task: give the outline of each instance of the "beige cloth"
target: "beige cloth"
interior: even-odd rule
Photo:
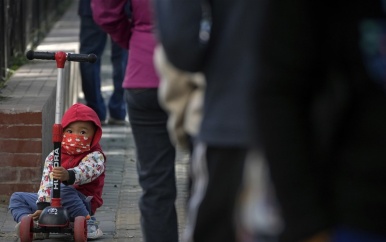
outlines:
[[[243,180],[243,184],[237,206],[238,211],[236,218],[237,236],[239,237],[239,241],[253,241],[253,238],[257,235],[263,235],[275,237],[277,238],[284,228],[284,223],[282,220],[281,213],[276,200],[276,195],[269,173],[269,168],[266,159],[260,151],[256,150],[250,150],[246,158],[245,162]]]
[[[194,137],[198,132],[202,117],[202,110],[205,87],[205,79],[203,73],[191,73],[179,70],[172,65],[167,59],[162,46],[158,45],[155,50],[154,57],[154,64],[160,78],[160,83],[158,91],[158,96],[161,107],[164,108],[169,115],[167,126],[172,143],[179,146],[184,149],[189,148],[188,135]]]

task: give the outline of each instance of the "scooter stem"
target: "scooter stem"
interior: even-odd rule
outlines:
[[[60,51],[55,53],[55,59],[57,64],[58,72],[57,84],[56,93],[55,116],[55,123],[53,126],[52,139],[54,143],[54,154],[53,167],[61,167],[61,146],[63,130],[62,129],[61,121],[63,113],[63,106],[64,74],[64,67],[66,59],[66,53]],[[60,193],[60,189],[61,183],[58,179],[53,179],[53,192],[52,197],[51,206],[56,207],[61,207]]]

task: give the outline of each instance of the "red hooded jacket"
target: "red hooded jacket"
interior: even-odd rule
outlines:
[[[90,152],[74,155],[70,155],[62,151],[61,154],[61,166],[68,169],[78,166],[82,159],[90,153],[97,151],[103,154],[106,163],[106,158],[103,152],[99,143],[102,136],[102,132],[101,123],[96,113],[89,107],[83,104],[73,104],[65,113],[62,119],[62,125],[63,129],[73,122],[78,121],[90,121],[94,123],[96,128],[95,132],[90,148]],[[73,185],[77,190],[86,196],[93,196],[93,199],[91,201],[91,206],[92,214],[94,214],[97,208],[98,208],[103,204],[102,193],[104,185],[105,172],[104,172],[94,180],[92,182],[80,185]],[[71,181],[68,181],[66,184],[71,185]]]

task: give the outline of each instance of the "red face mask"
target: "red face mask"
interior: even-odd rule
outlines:
[[[62,148],[64,152],[70,155],[74,155],[79,154],[86,152],[90,150],[91,138],[89,137],[85,137],[83,136],[70,133],[65,133],[63,136],[62,144]]]

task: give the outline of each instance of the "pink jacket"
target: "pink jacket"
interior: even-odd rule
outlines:
[[[110,34],[113,40],[123,47],[129,50],[129,55],[125,78],[123,84],[123,88],[157,88],[159,84],[159,79],[156,73],[153,63],[153,54],[156,43],[154,31],[154,25],[151,8],[151,0],[130,0],[131,4],[132,16],[129,20],[124,10],[127,0],[92,0],[91,6],[92,8],[94,21],[105,31]]]

